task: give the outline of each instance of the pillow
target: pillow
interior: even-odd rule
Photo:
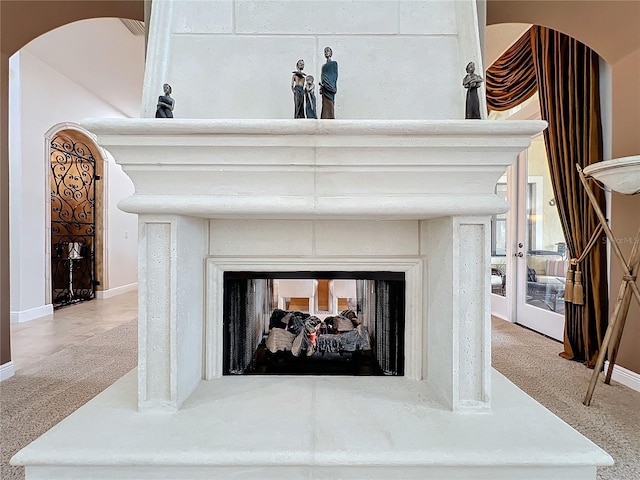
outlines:
[[[278,309],[274,309],[270,317],[269,326],[270,329],[276,328],[280,328],[285,329],[287,325],[281,320],[289,313],[284,310]]]
[[[527,281],[530,282],[537,282],[537,274],[535,269],[528,267],[527,268]]]
[[[542,256],[530,255],[527,259],[527,266],[535,270],[535,273],[539,275],[545,275],[546,273],[547,257]]]
[[[353,322],[349,319],[341,316],[337,316],[335,317],[334,318],[334,326],[337,331],[342,332],[350,331],[354,329],[354,327]]]
[[[362,323],[358,320],[357,315],[353,310],[349,309],[350,310],[345,310],[340,313],[340,316],[347,318],[351,320],[354,327],[356,327]]]
[[[356,313],[352,310],[348,309],[350,310],[345,310],[340,313],[340,316],[347,318],[351,320],[352,320],[357,317]]]
[[[566,276],[566,272],[568,268],[568,260],[547,260],[547,266],[546,270],[548,276],[564,277]]]
[[[287,329],[296,335],[300,334],[305,328],[305,318],[300,315],[292,315],[289,321]]]

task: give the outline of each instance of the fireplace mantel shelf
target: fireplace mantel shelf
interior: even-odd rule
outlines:
[[[336,219],[374,218],[421,219],[450,215],[484,215],[507,211],[507,203],[494,195],[495,183],[520,152],[529,145],[531,136],[545,129],[544,121],[427,120],[355,120],[211,119],[102,119],[85,121],[84,126],[97,135],[99,143],[110,151],[136,185],[136,193],[118,205],[125,211],[142,214],[179,214],[209,218]]]
[[[358,119],[346,120],[280,119],[155,119],[143,118],[132,119],[110,118],[88,119],[82,122],[83,126],[99,135],[145,136],[168,135],[205,135],[228,134],[271,135],[406,135],[414,136],[443,135],[449,136],[463,135],[467,140],[469,136],[483,136],[488,134],[524,136],[528,139],[546,128],[547,122],[539,120],[498,121],[490,120],[395,120]]]

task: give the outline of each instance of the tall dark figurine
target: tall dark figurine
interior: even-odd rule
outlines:
[[[320,93],[322,97],[322,104],[321,119],[335,119],[334,102],[335,104],[335,95],[337,91],[338,65],[336,61],[331,60],[332,54],[332,50],[329,46],[324,49],[324,55],[326,59],[326,63],[322,67],[321,72]]]
[[[310,118],[317,119],[316,101],[315,90],[314,77],[311,75],[307,75],[305,85],[305,108],[306,118]]]
[[[462,84],[467,90],[465,114],[465,119],[481,119],[480,108],[480,104],[478,94],[478,89],[484,80],[481,76],[475,74],[475,66],[474,62],[469,62],[466,67],[467,74],[464,78]]]
[[[158,118],[173,118],[173,110],[175,105],[175,101],[170,95],[172,92],[171,86],[168,84],[163,85],[164,96],[159,96],[158,100],[157,109],[155,117]]]
[[[304,62],[302,59],[298,61],[296,66],[297,70],[293,72],[291,83],[291,88],[294,95],[294,118],[305,118],[304,100],[305,94],[305,75],[302,71],[304,68]]]

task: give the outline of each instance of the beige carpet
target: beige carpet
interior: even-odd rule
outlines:
[[[640,393],[614,382],[606,386],[600,381],[597,386],[590,406],[586,407],[581,403],[593,372],[580,363],[565,360],[558,355],[562,348],[561,344],[536,333],[505,321],[494,319],[492,327],[492,363],[495,368],[528,394],[605,450],[614,458],[615,466],[598,469],[598,480],[640,480]]]
[[[0,383],[1,416],[0,421],[1,454],[0,480],[24,480],[23,468],[10,466],[8,461],[17,451],[31,442],[113,383],[137,365],[137,321],[131,321],[61,351],[20,371],[13,377]]]
[[[640,480],[640,394],[617,384],[610,386],[598,385],[591,407],[582,406],[581,400],[588,383],[591,371],[580,364],[561,359],[558,355],[560,344],[528,330],[496,319],[493,325],[493,364],[503,374],[537,400],[577,429],[611,454],[617,462],[615,466],[598,470],[598,478],[610,480]],[[25,477],[22,468],[8,466],[8,461],[14,453],[50,428],[134,367],[136,363],[136,323],[130,322],[53,355],[0,384],[1,417],[0,436],[2,440],[0,474],[1,480],[20,480]]]

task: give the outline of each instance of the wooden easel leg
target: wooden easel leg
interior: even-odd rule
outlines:
[[[589,407],[599,375],[602,370],[607,352],[615,330],[617,342],[613,344],[617,354],[617,349],[628,310],[628,305],[622,317],[623,304],[628,288],[640,304],[640,292],[635,282],[633,274],[637,269],[640,258],[638,247],[639,242],[635,242],[629,263],[625,259],[601,209],[579,165],[576,165],[581,182],[599,221],[607,237],[611,243],[611,249],[620,261],[625,277],[620,287],[612,318],[607,328],[587,391],[583,401],[584,405]],[[609,370],[613,369],[614,363],[610,361]],[[640,237],[640,228],[637,233]]]
[[[619,319],[623,300],[625,295],[627,283],[623,282],[621,285],[612,317],[606,330],[605,334],[594,369],[592,373],[590,383],[583,401],[584,405],[589,406],[592,398],[599,375],[603,368],[604,363],[608,347]]]
[[[613,337],[613,341],[609,350],[609,364],[605,378],[604,383],[609,384],[619,349],[619,345],[628,313],[633,292],[630,283],[633,282],[635,286],[636,277],[640,263],[640,241],[636,241],[632,249],[629,265],[630,276],[626,276],[623,280],[624,288],[624,296],[621,307],[620,320],[615,329]],[[637,237],[640,238],[640,229]]]
[[[614,331],[612,335],[613,340],[612,341],[609,350],[609,363],[604,382],[606,384],[610,384],[611,377],[617,356],[622,334],[626,321],[632,295],[630,290],[626,284],[624,287],[624,296],[620,310],[619,319],[614,327]]]

